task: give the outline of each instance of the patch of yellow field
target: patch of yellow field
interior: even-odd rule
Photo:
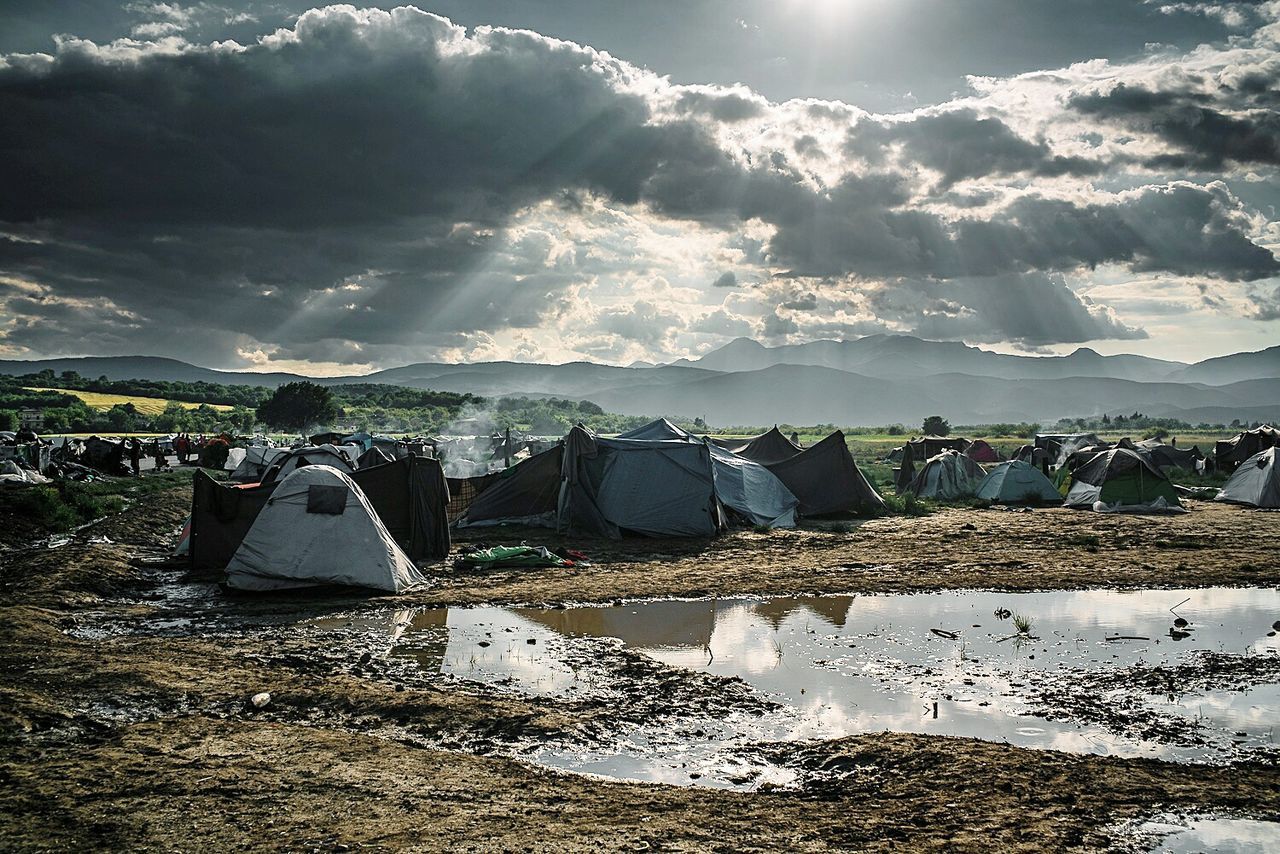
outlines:
[[[27,387],[31,391],[48,391],[76,396],[91,408],[105,411],[116,405],[131,403],[139,413],[147,415],[159,415],[171,401],[161,398],[111,394],[65,389],[34,387]],[[218,411],[229,411],[234,407],[224,404],[206,404]],[[187,409],[194,409],[203,404],[181,401],[175,401]]]

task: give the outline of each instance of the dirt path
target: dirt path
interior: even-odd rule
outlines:
[[[1192,586],[1272,586],[1280,583],[1280,515],[1205,502],[1188,502],[1193,512],[1171,516],[1116,516],[1059,508],[1020,512],[948,508],[924,518],[892,517],[831,525],[829,530],[811,528],[768,532],[740,531],[709,541],[571,541],[566,544],[589,553],[595,565],[581,570],[497,573],[481,576],[446,573],[432,590],[411,597],[421,603],[518,602],[599,602],[615,598],[897,592],[961,589],[1028,590]],[[534,542],[555,546],[565,541],[550,531],[529,529],[512,533],[472,528],[461,539],[499,544]]]
[[[1280,818],[1280,771],[1255,764],[1217,768],[1026,750],[975,740],[888,734],[777,748],[777,761],[804,771],[808,782],[798,790],[744,793],[610,782],[554,772],[490,754],[496,744],[587,731],[619,712],[550,699],[528,699],[406,681],[377,659],[303,642],[292,627],[303,617],[334,610],[432,604],[604,601],[624,597],[921,590],[980,587],[1016,590],[1101,586],[1274,585],[1280,581],[1280,517],[1198,503],[1187,516],[1149,519],[1054,510],[1023,514],[955,509],[922,519],[892,518],[855,524],[847,531],[742,532],[710,542],[573,542],[596,560],[590,569],[476,575],[440,571],[431,590],[409,597],[343,597],[330,601],[236,599],[155,560],[190,498],[177,487],[138,512],[107,520],[61,548],[0,555],[0,849],[354,849],[561,850],[565,849],[794,850],[1099,850],[1111,844],[1108,827],[1165,807],[1239,809],[1257,817]],[[269,628],[202,637],[177,627],[147,634],[102,629],[180,613],[191,595],[191,609],[255,619]],[[543,532],[486,534],[490,542],[561,542]],[[246,701],[263,689],[273,698],[262,710]]]

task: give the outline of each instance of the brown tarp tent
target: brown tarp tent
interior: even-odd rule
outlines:
[[[836,514],[873,512],[885,509],[884,501],[866,479],[849,452],[844,434],[838,430],[821,441],[784,461],[765,465],[799,501],[799,513],[803,516],[819,516]]]
[[[414,456],[347,474],[359,485],[388,531],[413,561],[441,560],[448,556],[450,544],[446,507],[449,501],[448,487],[438,460]],[[190,546],[190,561],[193,568],[221,570],[227,565],[263,507],[267,504],[279,481],[241,488],[221,484],[199,470],[194,477]]]
[[[456,523],[461,527],[507,523],[555,527],[564,447],[558,445],[495,474],[484,490],[477,495]]]
[[[964,452],[971,460],[981,463],[994,463],[1000,461],[1000,457],[997,451],[988,443],[985,440],[979,439],[973,441]]]

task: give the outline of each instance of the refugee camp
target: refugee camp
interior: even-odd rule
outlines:
[[[1272,2],[751,0],[361,3],[49,1],[0,5],[0,614],[0,851],[763,851],[1270,852],[1280,849],[1280,166],[1276,143],[1280,6]]]

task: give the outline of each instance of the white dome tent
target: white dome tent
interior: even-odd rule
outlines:
[[[1280,508],[1280,474],[1277,470],[1277,448],[1273,447],[1259,452],[1240,464],[1217,496],[1217,501],[1271,509]]]
[[[259,514],[226,568],[227,586],[238,590],[267,591],[335,584],[401,593],[425,581],[421,574],[394,540],[360,488],[348,475],[328,465],[309,465],[296,469],[283,480]]]

